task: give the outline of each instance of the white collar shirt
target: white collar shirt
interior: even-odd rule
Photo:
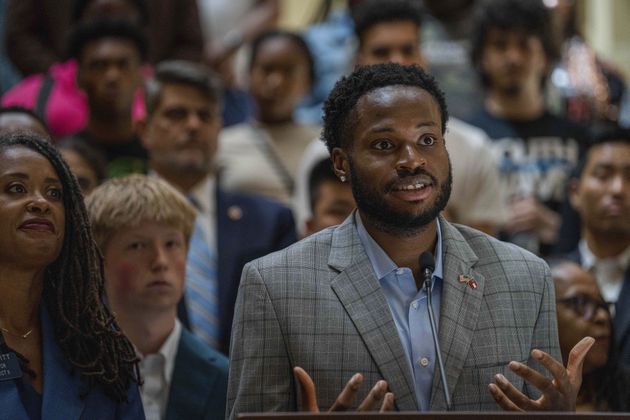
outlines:
[[[140,355],[140,360],[139,367],[144,382],[141,388],[141,396],[144,408],[145,414],[147,420],[161,420],[165,418],[166,410],[166,406],[170,389],[177,352],[182,331],[181,323],[175,319],[175,326],[157,353],[146,355]]]
[[[583,239],[578,243],[578,248],[582,263],[582,267],[594,275],[598,284],[604,300],[609,303],[616,303],[618,299],[624,281],[625,273],[630,263],[630,246],[617,256],[609,258],[598,258],[593,254],[585,240]]]

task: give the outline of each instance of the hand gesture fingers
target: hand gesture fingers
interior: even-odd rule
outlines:
[[[488,389],[494,399],[500,407],[507,411],[525,411],[518,406],[509,398],[507,396],[501,389],[497,384],[489,384]]]
[[[363,376],[356,372],[348,382],[335,401],[329,411],[344,411],[348,409],[352,406],[354,398],[360,387],[363,381]]]
[[[378,381],[370,391],[358,408],[358,411],[371,411],[375,409],[382,400],[386,393],[387,389],[387,383],[383,380]]]
[[[369,411],[376,410],[380,402],[380,412],[391,411],[394,409],[394,398],[393,393],[387,393],[387,381],[380,380],[373,387],[357,409],[359,411]],[[301,393],[301,409],[305,411],[317,413],[320,411],[317,403],[316,388],[314,382],[304,369],[296,366],[293,370],[294,376],[300,387]],[[333,404],[329,411],[345,411],[352,407],[354,399],[363,382],[363,376],[359,373],[355,373],[347,383]]]
[[[569,354],[567,365],[567,371],[570,383],[579,390],[582,380],[582,369],[585,358],[588,352],[595,343],[595,339],[591,337],[585,337],[573,347]]]
[[[319,408],[317,404],[317,400],[315,386],[310,376],[300,367],[295,367],[293,370],[294,376],[296,380],[300,386],[301,390],[301,404],[302,410],[315,413],[319,412]]]
[[[546,377],[539,372],[519,362],[510,362],[509,368],[518,375],[541,391],[542,396],[536,401],[530,399],[512,385],[502,374],[495,377],[496,384],[490,384],[488,388],[496,402],[504,409],[513,411],[518,410],[555,410],[570,411],[575,410],[575,406],[582,379],[582,368],[585,357],[595,341],[592,337],[584,337],[571,351],[566,369],[561,363],[545,352],[536,349],[532,351],[532,357],[536,360],[551,373],[553,381]]]
[[[394,394],[390,392],[387,392],[384,398],[379,411],[381,413],[394,410]]]

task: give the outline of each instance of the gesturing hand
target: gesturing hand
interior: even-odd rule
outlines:
[[[521,363],[512,361],[508,365],[511,370],[536,387],[542,392],[542,396],[536,400],[532,400],[518,390],[500,373],[495,376],[496,384],[490,384],[488,388],[496,402],[504,409],[510,411],[532,411],[536,410],[549,411],[575,411],[576,401],[582,380],[582,368],[585,357],[595,341],[592,337],[585,337],[573,347],[570,353],[566,369],[561,363],[545,352],[536,349],[532,351],[532,356],[546,368],[554,376],[552,381],[535,370]]]
[[[394,410],[394,398],[393,393],[387,391],[387,385],[386,381],[382,380],[377,382],[357,409],[357,411],[374,411],[382,399],[379,412],[390,411]],[[302,410],[310,412],[320,412],[317,401],[315,384],[305,370],[296,366],[293,370],[295,379],[300,385],[302,396]],[[357,372],[348,382],[335,401],[329,411],[344,411],[349,409],[352,405],[353,400],[363,381],[363,376]]]

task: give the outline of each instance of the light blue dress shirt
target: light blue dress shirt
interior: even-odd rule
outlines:
[[[428,312],[427,296],[425,286],[418,292],[411,268],[405,267],[398,267],[369,234],[362,223],[359,213],[355,212],[354,218],[359,237],[381,286],[389,306],[414,379],[415,395],[421,411],[429,411],[429,406],[434,372],[436,368],[436,351],[432,337]],[[432,301],[436,324],[439,320],[443,273],[442,262],[442,242],[439,221],[436,220],[437,226],[437,240],[435,252],[435,269],[433,274]]]

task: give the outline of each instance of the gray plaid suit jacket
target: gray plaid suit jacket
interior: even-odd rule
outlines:
[[[360,240],[351,215],[341,226],[327,229],[283,250],[254,261],[245,266],[237,299],[231,347],[227,410],[228,419],[242,412],[293,411],[298,409],[298,390],[292,374],[292,367],[302,366],[312,377],[317,388],[318,402],[323,411],[329,408],[352,375],[357,372],[364,374],[364,383],[355,403],[359,403],[378,379],[386,380],[395,398],[396,409],[403,411],[417,411],[412,374],[387,302]],[[532,398],[539,393],[507,368],[508,361],[517,360],[542,371],[541,367],[530,355],[532,348],[540,348],[561,361],[557,332],[554,291],[548,267],[542,260],[516,246],[499,241],[471,228],[451,224],[441,219],[444,275],[439,320],[439,338],[454,410],[500,410],[487,389],[495,374],[501,373]],[[445,402],[437,368],[432,386],[431,411],[445,410]],[[478,287],[474,289],[458,280],[460,273],[476,279]]]

